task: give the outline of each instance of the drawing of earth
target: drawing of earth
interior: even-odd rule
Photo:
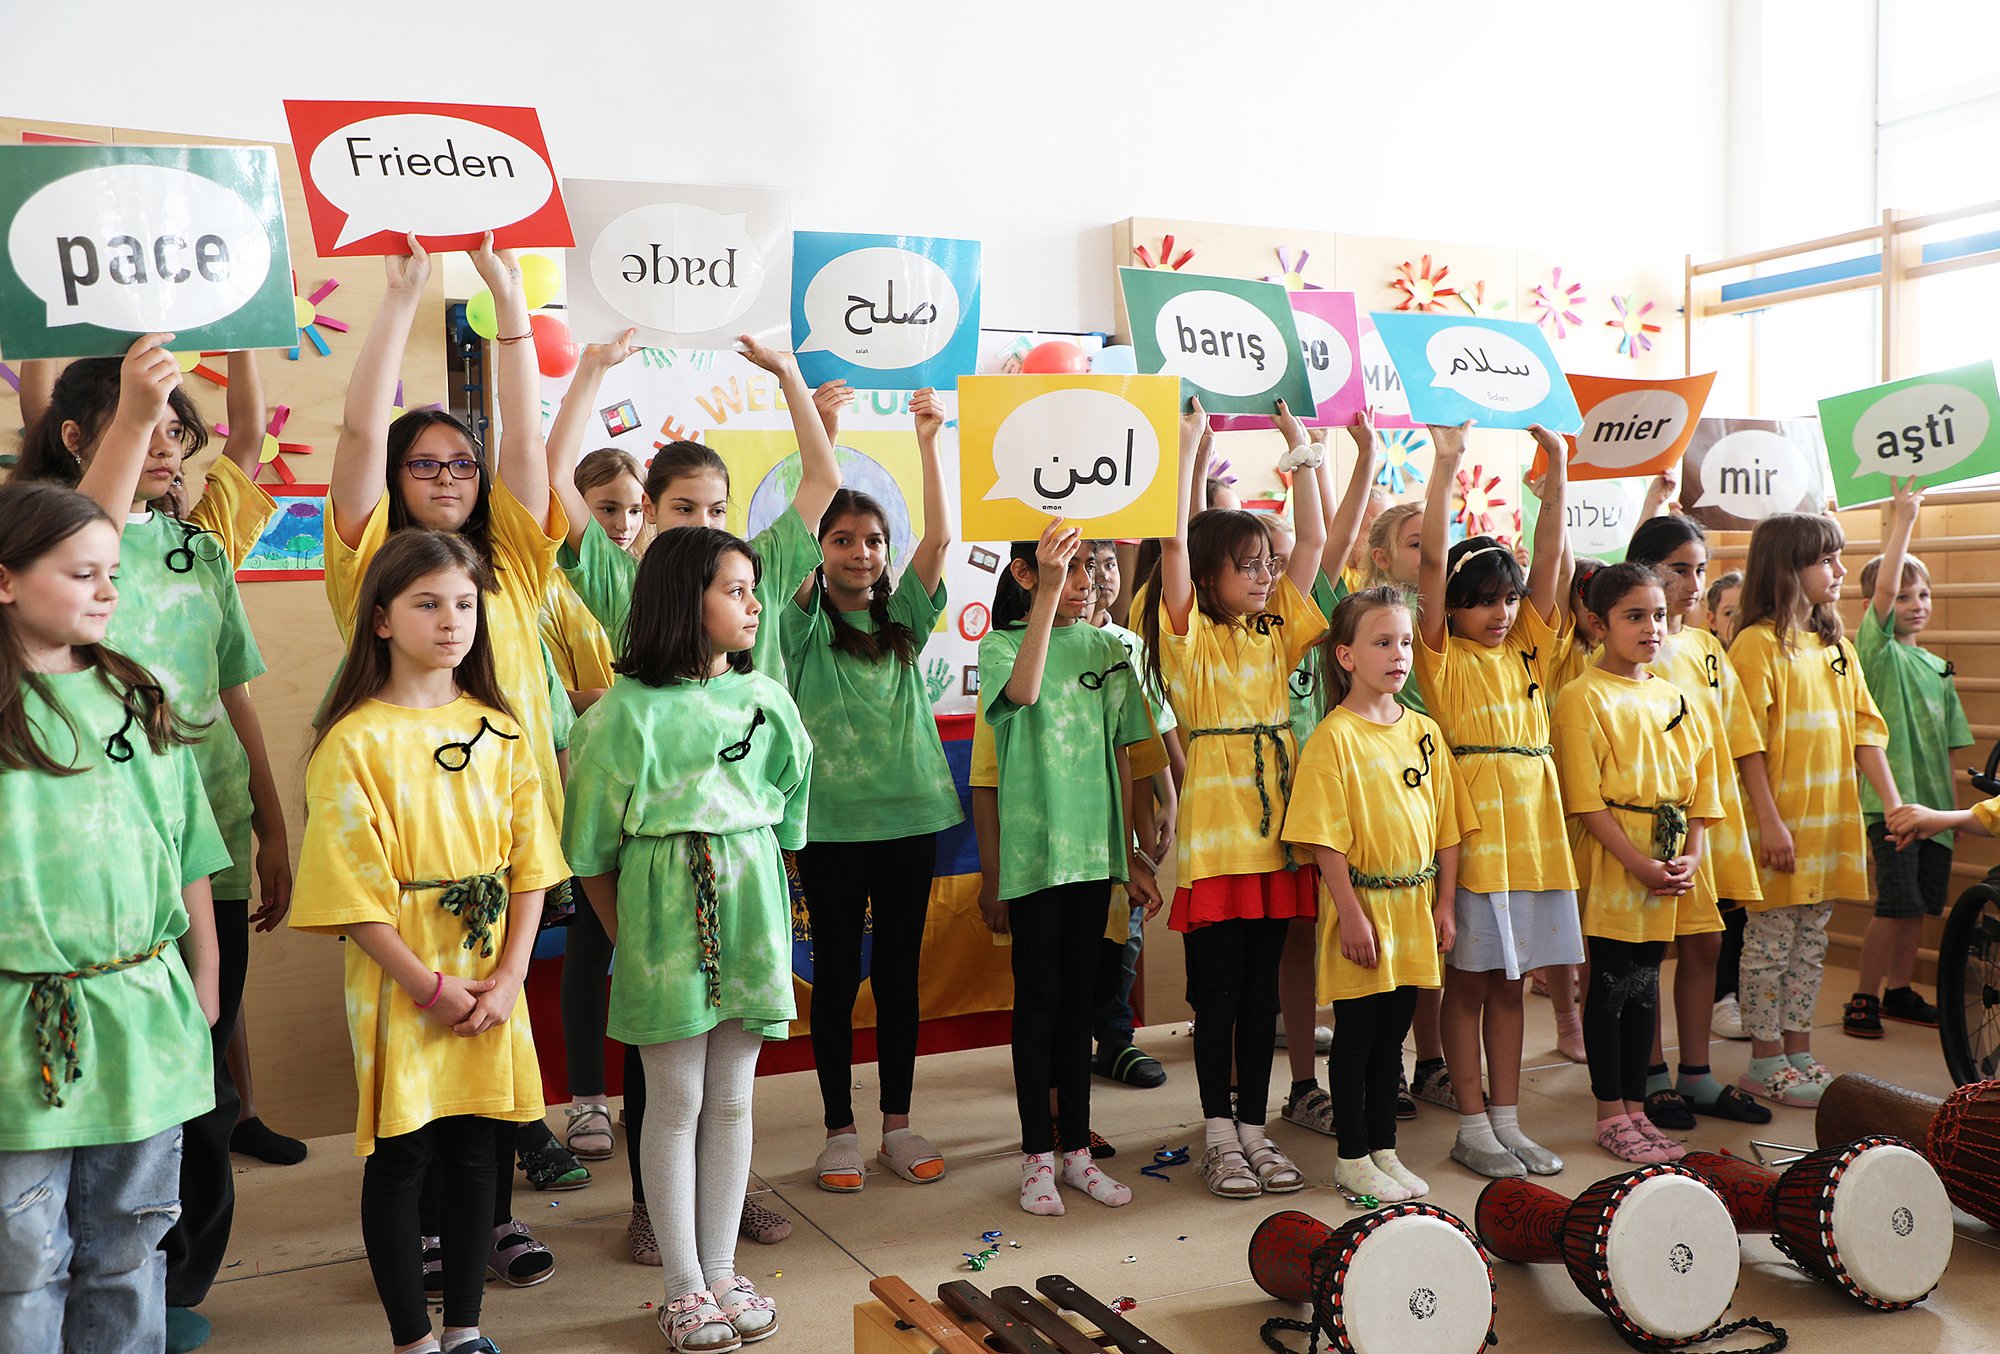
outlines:
[[[914,535],[909,508],[899,485],[886,469],[866,454],[846,446],[835,447],[844,487],[869,495],[883,505],[889,517],[891,571],[899,570],[914,549]],[[747,535],[753,538],[772,523],[791,502],[802,474],[799,455],[795,452],[773,467],[752,492],[747,511]],[[807,529],[817,535],[818,523],[808,521]]]

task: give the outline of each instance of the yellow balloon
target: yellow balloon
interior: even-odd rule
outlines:
[[[554,260],[547,256],[535,254],[521,256],[522,282],[527,307],[532,311],[546,306],[556,298],[560,288],[561,274]]]

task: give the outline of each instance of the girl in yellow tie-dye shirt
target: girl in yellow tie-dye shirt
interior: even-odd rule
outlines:
[[[1278,403],[1279,426],[1293,445],[1280,468],[1305,467],[1294,479],[1295,546],[1284,572],[1277,572],[1272,536],[1259,514],[1217,508],[1188,517],[1202,463],[1199,447],[1206,420],[1197,401],[1183,422],[1177,534],[1163,542],[1157,600],[1142,618],[1151,689],[1164,690],[1183,729],[1188,758],[1179,816],[1177,887],[1168,924],[1185,937],[1196,1024],[1195,1059],[1207,1137],[1202,1173],[1210,1190],[1223,1198],[1300,1190],[1306,1178],[1266,1134],[1266,1099],[1277,1023],[1280,962],[1292,918],[1316,916],[1315,869],[1281,840],[1296,749],[1287,679],[1325,629],[1325,616],[1306,594],[1320,569],[1326,532],[1314,470],[1324,451]]]
[[[1835,606],[1842,590],[1844,534],[1832,518],[1808,514],[1779,514],[1757,523],[1748,552],[1736,636],[1729,650],[1752,714],[1751,746],[1732,746],[1752,816],[1752,841],[1761,871],[1761,900],[1749,902],[1739,985],[1744,1027],[1752,1038],[1752,1060],[1740,1088],[1779,1104],[1814,1106],[1833,1075],[1811,1055],[1810,1039],[1834,899],[1868,897],[1867,847],[1855,772],[1858,767],[1880,794],[1886,811],[1902,804],[1885,756],[1888,729],[1865,683],[1856,650],[1845,638]]]
[[[1456,933],[1444,989],[1442,1035],[1462,1124],[1451,1157],[1472,1170],[1494,1178],[1560,1172],[1561,1159],[1523,1134],[1518,1124],[1524,976],[1533,969],[1579,963],[1584,958],[1572,867],[1550,737],[1545,691],[1568,591],[1568,557],[1563,541],[1566,471],[1564,442],[1543,428],[1530,429],[1549,455],[1530,571],[1525,579],[1510,547],[1489,536],[1474,536],[1446,550],[1448,494],[1434,493],[1425,506],[1419,583],[1421,628],[1415,668],[1428,711],[1443,729],[1469,789],[1479,826],[1463,842],[1456,899]],[[1433,484],[1450,485],[1464,450],[1466,426],[1431,428],[1436,455]],[[1487,1055],[1488,1092],[1481,1094],[1481,1042]]]
[[[395,1345],[409,1349],[432,1339],[420,1246],[419,1202],[426,1170],[440,1170],[445,1349],[484,1347],[477,1325],[488,1264],[503,1267],[531,1242],[515,1226],[494,1227],[495,1172],[509,1157],[517,1125],[542,1117],[541,1080],[525,1009],[518,1006],[546,889],[567,877],[527,732],[501,693],[484,616],[491,576],[471,545],[457,534],[414,528],[396,533],[375,553],[358,589],[358,623],[307,771],[307,823],[291,925],[347,937],[346,1006],[359,1093],[357,1153],[365,1157],[361,1230]]]

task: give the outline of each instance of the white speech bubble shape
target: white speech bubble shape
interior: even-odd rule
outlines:
[[[337,130],[317,145],[310,160],[311,177],[325,198],[347,214],[334,248],[385,230],[431,236],[496,230],[532,215],[547,202],[555,183],[549,167],[535,150],[506,132],[459,117],[429,113],[399,113],[366,118]]]
[[[1765,429],[1744,429],[1723,437],[1710,447],[1701,465],[1702,491],[1691,507],[1713,507],[1747,520],[1758,520],[1776,513],[1795,511],[1813,489],[1814,477],[1802,448],[1789,439]]]
[[[1247,299],[1224,292],[1205,289],[1183,293],[1170,299],[1157,315],[1155,338],[1164,357],[1163,373],[1179,375],[1216,394],[1243,398],[1273,388],[1289,370],[1290,348],[1273,321]]]
[[[1354,353],[1340,331],[1320,316],[1305,312],[1295,312],[1294,318],[1299,335],[1302,358],[1308,377],[1315,409],[1333,398],[1348,381],[1353,371]]]
[[[1036,510],[1073,519],[1096,519],[1130,506],[1153,481],[1160,466],[1160,441],[1145,414],[1128,400],[1109,391],[1077,388],[1052,391],[1028,400],[1009,413],[994,434],[993,457],[997,480],[984,499],[1015,499]]]
[[[87,323],[122,332],[189,331],[227,317],[253,298],[264,284],[271,264],[267,229],[250,203],[222,184],[186,170],[163,165],[125,164],[85,169],[44,186],[24,203],[9,229],[8,254],[19,277],[44,303],[49,327]]]
[[[1583,428],[1576,434],[1577,452],[1571,459],[1573,465],[1587,465],[1612,470],[1623,470],[1646,462],[1670,447],[1687,429],[1689,409],[1686,400],[1672,389],[1651,388],[1618,392],[1597,403],[1586,413]]]
[[[1857,420],[1852,441],[1859,464],[1852,478],[1873,474],[1900,476],[1929,474],[1949,469],[1967,458],[1985,441],[1989,428],[1989,413],[1983,401],[1970,390],[1949,383],[1925,383],[1889,393],[1870,406]]]
[[[611,222],[591,246],[589,270],[600,293],[623,315],[638,324],[666,332],[698,333],[726,326],[750,308],[765,285],[765,258],[748,232],[745,214],[723,214],[689,203],[654,203],[629,210]]]
[[[1565,504],[1568,539],[1577,555],[1602,556],[1613,553],[1627,544],[1637,524],[1637,512],[1644,497],[1640,482],[1627,479],[1595,479],[1571,482]]]
[[[1434,372],[1433,385],[1454,390],[1471,402],[1497,410],[1519,411],[1537,406],[1549,395],[1550,371],[1532,351],[1510,335],[1476,326],[1452,325],[1433,333],[1426,345],[1426,359]]]
[[[1407,392],[1377,330],[1370,324],[1360,332],[1360,357],[1368,403],[1377,410],[1378,418],[1408,420],[1410,411]]]
[[[796,351],[827,350],[855,365],[878,370],[893,370],[913,366],[937,355],[950,342],[960,319],[960,297],[948,273],[927,256],[896,247],[876,246],[854,250],[829,260],[809,282],[803,301],[809,332]]]

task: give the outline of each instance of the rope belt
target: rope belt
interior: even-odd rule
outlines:
[[[1465,745],[1452,747],[1453,754],[1460,757],[1474,755],[1513,755],[1527,757],[1547,757],[1552,755],[1552,746],[1546,745],[1538,747],[1507,745]]]
[[[698,970],[705,976],[709,1006],[716,1008],[722,1007],[719,950],[718,896],[709,834],[701,831],[685,832],[688,846],[688,866],[695,893],[696,906]]]
[[[1438,876],[1438,865],[1434,860],[1422,870],[1413,874],[1393,875],[1368,875],[1349,866],[1350,883],[1357,889],[1384,890],[1418,886],[1429,882]]]
[[[1238,726],[1193,729],[1188,731],[1188,744],[1205,736],[1248,736],[1252,739],[1256,785],[1262,810],[1259,830],[1260,836],[1269,836],[1272,811],[1272,801],[1267,787],[1263,743],[1267,737],[1276,747],[1281,788],[1288,787],[1290,778],[1290,755],[1282,735],[1290,729],[1290,722],[1269,723]]]
[[[440,907],[463,920],[468,932],[463,948],[470,950],[477,947],[482,958],[493,954],[492,937],[494,925],[505,910],[510,896],[506,883],[507,867],[492,872],[467,876],[457,880],[425,880],[405,882],[401,887],[412,890],[441,889]]]
[[[27,973],[0,970],[7,976],[30,983],[29,1008],[35,1022],[42,1098],[53,1108],[63,1107],[62,1087],[80,1080],[82,1067],[78,1047],[75,982],[132,968],[156,958],[171,942],[162,939],[146,951],[120,959],[84,966],[66,973]]]
[[[1647,806],[1607,802],[1608,807],[1653,817],[1653,847],[1657,860],[1668,861],[1676,857],[1688,833],[1689,821],[1686,807],[1673,804]]]

